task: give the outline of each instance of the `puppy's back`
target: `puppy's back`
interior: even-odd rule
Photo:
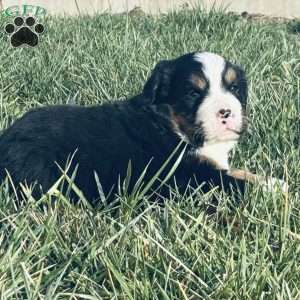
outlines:
[[[168,136],[169,132],[158,130],[158,125],[163,126],[161,120],[157,120],[157,114],[132,105],[127,101],[123,101],[112,104],[91,107],[73,106],[53,106],[36,109],[27,113],[4,132],[0,139],[0,181],[4,178],[8,172],[15,183],[24,182],[31,184],[37,181],[46,192],[62,174],[57,165],[64,169],[67,161],[73,154],[73,162],[69,171],[70,176],[77,165],[77,170],[75,182],[88,198],[92,199],[98,196],[97,186],[95,182],[94,171],[99,175],[105,194],[117,183],[119,178],[125,178],[129,160],[133,162],[134,172],[132,182],[134,182],[151,159],[155,156],[155,161],[151,163],[150,177],[171,152],[175,145],[172,136],[171,140],[163,138],[162,134]]]

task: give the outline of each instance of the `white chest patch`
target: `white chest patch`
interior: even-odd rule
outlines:
[[[221,142],[209,143],[204,143],[204,145],[198,149],[197,150],[197,155],[201,158],[208,159],[213,162],[219,167],[217,168],[228,170],[229,168],[229,163],[228,159],[229,155],[229,152],[233,149],[237,142],[235,141],[219,141]]]

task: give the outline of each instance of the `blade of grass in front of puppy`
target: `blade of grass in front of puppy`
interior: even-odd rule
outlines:
[[[91,209],[92,209],[92,207],[90,203],[86,198],[83,193],[69,177],[70,176],[65,175],[65,177],[69,185],[70,184],[72,187],[72,189],[82,202],[87,207]]]
[[[130,183],[131,178],[132,174],[132,165],[131,160],[129,160],[127,170],[126,176],[123,182],[123,192],[127,194]]]
[[[79,165],[77,163],[76,165],[73,172],[72,173],[70,179],[70,183],[68,185],[67,190],[65,194],[65,197],[68,198],[70,197],[70,193],[72,189],[73,183],[74,185],[75,177],[76,177]],[[61,187],[61,193],[63,193],[63,184]]]
[[[143,180],[145,176],[149,166],[152,160],[153,159],[151,159],[144,169],[140,176],[136,182],[133,188],[132,193],[133,194],[135,194],[139,192],[142,187],[142,180]]]
[[[158,179],[159,176],[169,163],[179,149],[183,142],[182,140],[177,146],[175,149],[163,164],[162,166],[150,180],[143,190],[141,191],[140,195],[141,197],[145,195],[149,189],[153,186],[154,182]],[[179,164],[185,151],[186,147],[186,145],[175,162],[173,166],[170,171],[162,182],[162,183],[166,182],[168,178],[170,178],[173,173]],[[156,190],[160,188],[162,185],[161,183],[158,188]],[[155,191],[151,194],[151,196],[153,195]]]
[[[159,188],[167,182],[174,173],[180,163],[185,152],[186,146],[182,151],[177,159],[169,172],[161,183],[159,187]]]
[[[104,193],[103,188],[100,182],[99,176],[98,176],[97,172],[94,171],[94,175],[98,191],[100,199],[103,205],[104,203],[105,207],[107,204],[106,197]]]
[[[73,181],[67,174],[65,170],[64,170],[57,164],[60,170],[63,174],[63,178],[64,178],[72,189],[82,202],[83,203],[89,208],[92,209],[92,207],[88,200],[85,197],[83,193],[76,185]]]

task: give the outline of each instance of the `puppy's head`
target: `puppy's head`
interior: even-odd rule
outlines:
[[[239,67],[231,63],[220,56],[212,53],[205,52],[197,53],[190,53],[173,60],[163,61],[157,64],[145,86],[143,92],[143,98],[146,99],[146,103],[153,105],[167,105],[171,108],[172,114],[172,120],[179,134],[191,143],[200,146],[204,143],[214,143],[237,140],[245,128],[246,120],[245,116],[247,95],[247,83],[244,71]]]

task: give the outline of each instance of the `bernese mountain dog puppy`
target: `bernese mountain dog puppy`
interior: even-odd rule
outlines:
[[[247,176],[246,172],[229,170],[228,156],[246,127],[247,82],[244,71],[238,66],[213,53],[203,52],[193,52],[172,60],[164,60],[157,64],[141,93],[131,99],[98,106],[87,107],[72,105],[58,105],[40,108],[28,112],[4,132],[0,138],[0,178],[1,182],[7,175],[18,189],[21,183],[34,186],[32,195],[37,196],[46,191],[57,181],[71,156],[73,158],[67,172],[70,177],[76,168],[75,184],[93,205],[99,198],[99,180],[105,195],[113,195],[117,190],[118,184],[126,178],[129,160],[132,166],[129,193],[147,166],[144,182],[152,178],[179,145],[183,145],[172,158],[158,178],[156,185],[168,174],[179,155],[183,154],[181,160],[172,176],[168,179],[167,186],[175,186],[182,193],[189,186],[196,189],[200,184],[204,193],[214,186],[222,188],[225,192],[238,191],[243,193],[245,181]]]

